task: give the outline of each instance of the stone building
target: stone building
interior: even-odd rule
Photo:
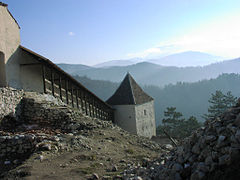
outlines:
[[[128,73],[116,91],[106,102],[111,105],[115,109],[114,114],[114,122],[119,126],[129,132],[136,134],[140,136],[151,137],[156,135],[155,119],[154,106],[154,99],[145,93],[129,73]]]

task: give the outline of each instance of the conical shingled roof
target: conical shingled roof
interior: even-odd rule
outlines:
[[[142,104],[153,100],[153,98],[146,94],[142,89],[136,82],[130,74],[128,73],[116,91],[107,101],[108,104],[113,105],[131,105]]]

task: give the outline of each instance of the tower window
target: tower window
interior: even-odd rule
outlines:
[[[147,111],[145,109],[144,111],[144,115],[147,115]]]

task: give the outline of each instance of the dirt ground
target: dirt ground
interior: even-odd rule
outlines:
[[[70,134],[72,133],[61,135],[63,138],[60,143],[65,147],[63,150],[53,148],[47,151],[39,151],[35,152],[19,166],[7,172],[7,176],[6,174],[3,179],[27,179],[32,180],[39,179],[50,180],[57,179],[55,180],[86,179],[93,179],[94,175],[100,179],[118,179],[118,177],[128,166],[133,165],[137,166],[143,163],[146,159],[149,160],[159,157],[163,153],[167,151],[162,148],[162,146],[146,138],[136,136],[128,133],[115,126],[109,127],[93,128],[92,130],[82,131],[77,134]]]

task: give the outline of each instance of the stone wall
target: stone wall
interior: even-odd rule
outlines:
[[[18,120],[21,113],[21,103],[20,103],[22,99],[24,92],[20,90],[16,90],[12,88],[0,88],[0,124],[2,119],[5,116],[9,116],[14,117]]]
[[[154,101],[153,101],[138,105],[135,106],[136,118],[136,124],[137,134],[140,136],[148,137],[151,138],[152,136],[156,136],[155,116],[154,109]]]
[[[113,108],[117,110],[114,111],[114,124],[115,122],[118,126],[127,131],[134,134],[137,134],[136,127],[136,122],[135,109],[135,105],[114,105]]]
[[[80,112],[69,107],[59,99],[47,94],[43,94],[32,92],[26,92],[10,88],[0,88],[0,111],[1,115],[0,128],[0,166],[3,164],[8,165],[8,163],[15,163],[12,161],[23,159],[40,148],[51,149],[51,144],[57,141],[55,136],[50,134],[58,132],[75,132],[75,130],[87,127],[80,120],[83,116]],[[90,126],[86,128],[92,128]],[[42,132],[39,135],[38,132]]]
[[[221,179],[239,179],[240,175],[239,171],[240,165],[240,99],[238,104],[230,109],[221,116],[213,120],[206,121],[204,126],[196,131],[182,142],[182,145],[173,150],[168,154],[162,155],[162,157],[152,162],[148,162],[148,164],[143,167],[133,168],[125,172],[124,178],[129,179],[133,179],[134,176],[141,176],[142,179],[170,179],[168,180],[174,179],[178,180],[185,179],[197,180],[208,179],[220,180]]]
[[[33,151],[36,145],[39,141],[40,139],[34,135],[32,134],[33,135],[27,134],[29,135],[20,134],[16,134],[14,135],[1,135],[0,138],[0,158],[5,158],[3,159],[9,158],[9,159],[13,157],[15,155],[23,155],[27,153],[29,153]]]

